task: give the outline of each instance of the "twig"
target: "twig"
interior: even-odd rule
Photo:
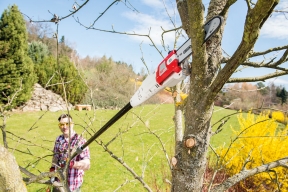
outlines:
[[[225,191],[232,186],[242,180],[256,174],[268,171],[274,168],[283,166],[284,167],[286,168],[287,167],[288,157],[286,157],[279,160],[256,167],[252,169],[242,171],[237,174],[236,174],[229,178],[221,184],[213,188],[212,192]]]
[[[146,183],[143,179],[142,177],[138,176],[136,172],[127,165],[123,160],[119,158],[111,151],[101,142],[95,141],[100,145],[101,145],[104,150],[109,153],[110,156],[117,161],[129,171],[134,177],[136,179],[140,182],[147,191],[152,192],[153,192],[152,190]]]

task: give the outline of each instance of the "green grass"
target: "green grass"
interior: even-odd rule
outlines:
[[[169,189],[169,184],[163,181],[170,178],[167,161],[162,150],[161,144],[157,138],[145,127],[144,123],[149,126],[150,130],[160,136],[170,159],[174,152],[174,124],[172,119],[174,115],[174,106],[170,104],[162,105],[149,105],[141,106],[131,110],[128,114],[124,116],[104,133],[100,137],[97,141],[109,142],[121,130],[123,133],[108,146],[111,151],[120,158],[140,176],[144,176],[144,179],[155,192],[158,187],[161,192]],[[36,174],[43,172],[48,171],[50,166],[52,150],[55,138],[60,134],[57,119],[62,112],[28,112],[24,113],[12,113],[10,117],[7,121],[7,130],[22,138],[20,139],[9,134],[8,144],[11,152],[15,155],[16,159],[20,166],[25,167],[30,171]],[[91,169],[86,171],[82,188],[82,192],[107,191],[113,191],[122,184],[127,183],[118,191],[146,191],[138,181],[118,162],[114,159],[95,142],[89,146],[91,155]],[[72,111],[70,112],[76,125],[75,130],[80,133],[95,113],[96,118],[89,130],[92,133],[91,129],[96,131],[119,111],[113,110],[96,110],[95,112],[91,111]],[[236,116],[232,115],[228,123],[223,126],[223,130],[218,134],[213,136],[211,140],[211,145],[216,147],[225,143],[229,143],[231,134],[230,125],[238,125]],[[221,108],[216,108],[213,117],[212,124],[216,122],[225,116],[236,112],[234,111],[225,109],[216,111]],[[35,184],[28,185],[28,190],[33,192],[46,187],[43,185]],[[32,154],[33,156],[18,152],[17,150]],[[89,134],[85,132],[83,137],[90,138]],[[219,123],[213,127],[213,131],[218,127]]]
[[[213,110],[215,111],[213,114],[212,121],[211,125],[213,125],[212,130],[215,131],[219,128],[220,125],[221,131],[217,134],[213,135],[211,139],[211,144],[213,147],[217,147],[221,145],[229,144],[231,140],[231,127],[232,125],[235,130],[239,129],[239,124],[237,118],[237,112],[238,111],[225,109],[217,107]],[[224,124],[224,126],[221,126],[221,123],[225,121],[227,119],[228,119],[227,123]],[[223,117],[226,117],[224,120]]]

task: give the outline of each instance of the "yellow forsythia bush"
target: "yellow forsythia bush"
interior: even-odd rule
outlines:
[[[272,112],[272,118],[279,122],[284,123],[286,123],[287,119],[284,114],[283,112],[279,111],[276,111]]]
[[[288,139],[287,134],[288,126],[284,130],[280,130],[277,123],[273,119],[269,119],[268,115],[262,114],[257,116],[251,113],[245,115],[241,113],[238,117],[238,121],[240,125],[240,130],[233,130],[234,134],[232,139],[233,143],[229,148],[223,148],[216,150],[220,156],[221,165],[225,168],[227,174],[231,176],[240,172],[243,168],[245,162],[250,161],[246,164],[245,169],[251,169],[256,167],[288,156]],[[240,183],[241,187],[249,191],[272,191],[277,190],[279,186],[281,191],[288,191],[288,168],[279,167],[270,172],[264,172],[249,178],[250,186],[245,186],[244,182]],[[250,187],[254,185],[254,189]],[[277,180],[279,185],[277,185]]]

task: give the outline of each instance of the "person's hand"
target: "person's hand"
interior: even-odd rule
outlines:
[[[90,168],[90,160],[88,159],[82,159],[84,160],[77,161],[73,161],[73,163],[72,168],[71,165],[72,162],[70,162],[70,168],[78,169],[86,171],[87,170]]]

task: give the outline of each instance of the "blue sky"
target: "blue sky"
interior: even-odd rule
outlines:
[[[161,55],[151,45],[147,38],[116,34],[102,32],[94,30],[87,30],[75,22],[75,18],[70,17],[61,21],[59,27],[59,38],[63,35],[70,45],[78,52],[81,57],[88,55],[92,57],[112,56],[113,60],[118,61],[122,61],[133,65],[135,71],[139,72],[144,66],[141,60],[142,55],[150,70],[154,70],[157,65],[162,61]],[[166,0],[124,0],[113,5],[95,24],[94,27],[99,29],[110,30],[114,29],[116,31],[143,34],[148,34],[150,29],[150,34],[152,39],[164,56],[167,55],[168,49],[164,50],[161,46],[161,37],[162,29],[168,30],[173,28],[172,20],[176,27],[182,26],[174,0],[170,1]],[[54,13],[61,17],[69,14],[76,0],[0,0],[0,9],[1,13],[10,5],[15,4],[19,7],[20,11],[35,20],[50,20]],[[288,13],[285,19],[285,14],[273,14],[263,27],[258,41],[254,49],[256,51],[263,51],[269,48],[288,44]],[[247,8],[245,0],[238,0],[231,8],[224,33],[222,47],[230,56],[236,50],[241,39],[243,30],[243,25]],[[75,16],[85,25],[90,25],[114,0],[99,1],[91,0]],[[260,75],[267,73],[267,70],[255,69],[246,69],[234,75],[239,77],[243,76]],[[164,34],[164,41],[167,48],[172,49],[175,37],[175,33]],[[288,75],[272,80],[277,83],[288,87]],[[288,11],[288,0],[280,0],[280,4],[277,7],[278,10],[284,10]],[[176,46],[180,46],[187,38],[185,32],[179,40]],[[202,2],[208,10],[209,0],[205,0]],[[56,30],[56,24],[51,24],[52,30]],[[78,0],[79,4],[85,1]],[[256,60],[263,60],[263,57]],[[128,3],[125,6],[124,2]]]

